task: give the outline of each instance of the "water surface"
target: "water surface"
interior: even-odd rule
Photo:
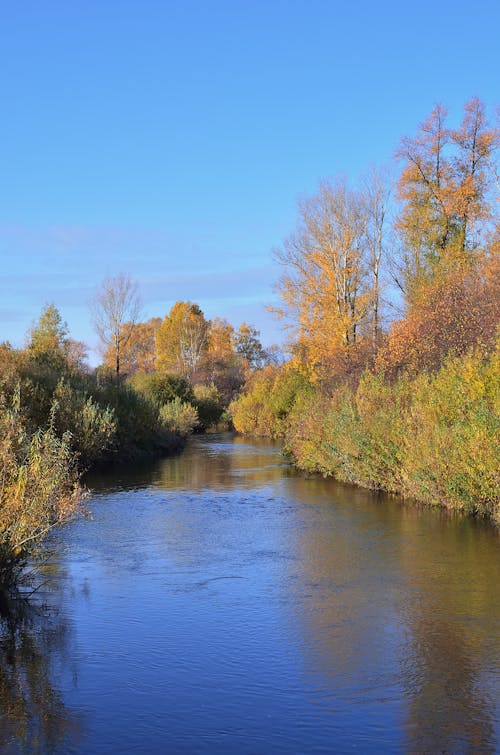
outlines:
[[[500,542],[494,530],[482,523],[414,507],[364,491],[295,473],[281,456],[278,447],[223,435],[194,438],[181,456],[91,478],[94,493],[88,504],[91,515],[57,534],[34,612],[2,620],[0,639],[0,750],[5,752],[110,753],[500,752]]]

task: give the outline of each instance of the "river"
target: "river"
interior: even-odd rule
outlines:
[[[93,477],[87,516],[52,536],[50,557],[43,568],[43,582],[30,609],[2,619],[0,638],[0,751],[7,753],[179,753],[500,752],[500,543],[497,531],[481,522],[403,504],[398,500],[296,473],[282,457],[278,446],[225,435],[194,437],[180,456]]]

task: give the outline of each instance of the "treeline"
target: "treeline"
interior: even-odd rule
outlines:
[[[68,520],[77,510],[82,494],[79,482],[82,472],[98,465],[168,453],[180,448],[189,433],[230,425],[226,407],[252,371],[272,359],[261,346],[256,329],[244,324],[236,331],[224,320],[207,321],[199,307],[189,302],[177,302],[163,321],[133,322],[123,319],[132,312],[128,306],[114,307],[124,291],[134,291],[133,284],[124,275],[107,281],[103,289],[113,312],[112,325],[118,329],[111,339],[103,337],[104,363],[92,371],[86,363],[86,346],[70,338],[67,327],[54,305],[48,305],[28,334],[26,348],[16,349],[4,342],[0,347],[0,594],[16,583],[27,559],[51,528]]]
[[[355,189],[344,179],[321,183],[318,193],[300,203],[298,228],[275,254],[284,267],[279,287],[284,307],[279,312],[291,330],[289,362],[279,368],[268,368],[253,376],[231,409],[236,430],[282,438],[299,467],[357,484],[398,493],[429,503],[500,518],[499,394],[500,246],[499,188],[495,152],[499,145],[499,131],[489,124],[484,105],[476,98],[466,104],[462,122],[456,130],[448,126],[446,109],[438,105],[412,138],[403,138],[396,154],[402,169],[392,186],[382,173],[374,171]],[[387,326],[394,302],[401,302],[402,315]]]

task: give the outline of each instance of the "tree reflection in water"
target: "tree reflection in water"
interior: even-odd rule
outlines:
[[[289,492],[302,503],[302,526],[296,530],[300,572],[293,604],[303,626],[303,649],[306,665],[330,693],[333,710],[337,704],[336,695],[351,697],[362,704],[368,716],[378,710],[374,726],[391,715],[403,725],[401,746],[408,752],[494,752],[496,711],[500,673],[497,629],[500,618],[500,563],[498,559],[498,535],[482,522],[400,504],[382,496],[378,507],[369,493],[316,478],[293,479]],[[317,506],[322,500],[330,505]]]
[[[78,740],[82,721],[64,704],[61,691],[56,686],[55,666],[67,656],[69,629],[67,622],[53,609],[48,609],[19,598],[0,595],[0,751],[8,753],[51,753],[66,742],[68,746]]]

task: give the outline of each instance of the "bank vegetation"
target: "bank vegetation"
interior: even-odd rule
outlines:
[[[397,493],[430,504],[500,519],[500,407],[499,403],[500,233],[498,166],[495,160],[500,132],[489,123],[484,104],[475,98],[465,105],[462,121],[456,129],[449,126],[446,110],[438,104],[413,137],[403,138],[396,154],[400,173],[392,181],[381,171],[372,171],[353,189],[344,177],[321,184],[316,194],[300,202],[297,229],[275,253],[284,271],[277,287],[283,304],[277,311],[290,329],[290,359],[279,368],[269,367],[253,375],[231,409],[237,431],[280,438],[298,467],[367,487]]]

